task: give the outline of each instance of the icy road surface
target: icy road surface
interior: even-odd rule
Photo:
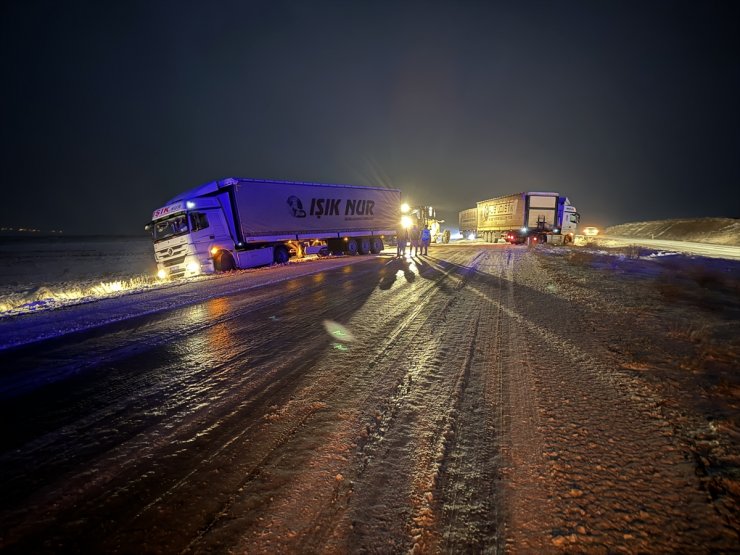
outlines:
[[[665,552],[704,553],[738,551],[738,377],[740,295],[737,263],[707,268],[689,260],[635,260],[565,249],[470,245],[432,247],[429,257],[403,261],[386,256],[349,258],[249,272],[0,321],[0,418],[3,428],[0,461],[1,549],[9,553],[93,552],[98,553],[258,553]]]

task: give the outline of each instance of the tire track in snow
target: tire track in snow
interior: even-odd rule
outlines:
[[[331,543],[333,550],[343,551],[347,546],[372,548],[373,542],[382,527],[387,549],[407,549],[426,532],[428,518],[433,510],[430,502],[437,474],[444,455],[446,436],[451,420],[450,406],[466,372],[466,362],[449,362],[465,357],[466,349],[458,349],[451,353],[444,346],[446,331],[455,330],[451,343],[457,345],[457,339],[467,336],[469,343],[475,335],[469,327],[476,324],[475,309],[455,311],[462,297],[450,293],[463,288],[464,277],[451,289],[438,287],[433,291],[426,321],[431,325],[418,328],[423,337],[413,340],[411,352],[405,354],[400,366],[406,368],[404,378],[400,381],[395,393],[376,414],[376,425],[369,429],[368,439],[361,448],[362,462],[351,476],[354,483],[354,492],[343,520],[343,528],[351,530],[350,536]],[[432,315],[446,314],[460,321],[458,325],[448,320],[444,326],[434,326]],[[383,516],[387,511],[401,510],[400,518],[388,523]],[[457,269],[439,266],[447,275]],[[409,475],[410,462],[415,470]],[[440,367],[446,361],[449,368]],[[425,414],[433,421],[428,423]]]
[[[622,379],[607,353],[594,354],[541,325],[521,307],[517,295],[538,293],[514,287],[514,304],[501,307],[519,336],[535,374],[523,372],[521,381],[507,380],[521,391],[507,394],[513,403],[533,405],[526,398],[535,394],[544,419],[532,413],[511,421],[514,446],[530,459],[512,457],[509,481],[508,495],[509,517],[519,514],[539,515],[537,519],[509,520],[508,535],[509,549],[526,552],[557,549],[574,550],[608,550],[618,546],[631,550],[683,551],[703,545],[722,550],[736,542],[737,536],[716,513],[706,492],[702,492],[687,453],[681,453],[682,446],[674,444],[665,422],[656,419],[648,397],[631,382]],[[468,286],[487,302],[497,302],[485,292],[484,285],[491,277],[481,275]],[[526,447],[537,434],[541,439],[541,456]],[[525,254],[519,265],[531,263]],[[595,345],[585,342],[585,347],[595,349]]]
[[[394,360],[388,358],[389,350],[401,340],[408,345],[415,344],[414,338],[431,314],[421,317],[426,308],[426,303],[434,297],[430,296],[424,301],[412,304],[413,308],[409,314],[405,308],[409,303],[405,302],[397,303],[403,309],[398,317],[389,319],[393,326],[388,333],[369,333],[361,328],[351,330],[361,337],[367,338],[366,342],[352,347],[349,354],[358,353],[358,369],[364,370],[346,377],[349,381],[338,381],[331,370],[333,365],[332,358],[341,356],[332,351],[328,360],[321,363],[316,373],[319,378],[300,391],[300,397],[305,400],[321,398],[326,405],[336,411],[340,406],[355,407],[364,402],[357,399],[358,395],[364,395],[366,399],[373,395],[377,395],[382,383],[396,383],[392,375],[399,370]],[[219,526],[219,521],[230,518],[231,508],[239,504],[239,496],[232,496],[210,523],[200,534],[190,547],[195,548],[199,542],[212,542]],[[311,530],[310,538],[301,538],[302,545],[318,544],[317,539],[331,531],[325,525],[332,522],[325,512],[315,519],[315,524],[303,526],[307,530]],[[449,271],[437,276],[435,280],[424,285],[423,291],[435,288],[442,281],[447,279]],[[359,322],[373,322],[377,328],[378,320],[366,315]],[[367,363],[367,355],[373,352],[365,349],[372,345],[378,350]],[[373,345],[378,337],[387,337],[385,343],[379,346]],[[238,489],[242,491],[249,488],[246,480]],[[299,427],[296,427],[288,440],[298,434]],[[269,466],[271,463],[268,457],[260,466]],[[345,400],[344,392],[352,394]],[[327,529],[322,535],[322,526]],[[279,449],[273,452],[278,455]]]
[[[440,486],[435,494],[439,508],[439,520],[436,532],[436,543],[432,551],[455,552],[497,552],[500,546],[498,502],[499,448],[499,408],[498,395],[501,357],[496,355],[504,342],[501,329],[502,313],[493,304],[483,303],[481,307],[480,325],[472,344],[469,378],[464,389],[452,432],[440,478]],[[482,266],[499,262],[502,255],[496,252],[488,252]],[[502,289],[501,284],[491,287],[491,294],[501,297]]]

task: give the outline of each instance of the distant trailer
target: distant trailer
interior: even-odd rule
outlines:
[[[575,235],[580,217],[568,198],[556,192],[521,192],[478,202],[475,211],[475,235],[481,237],[487,242],[496,242],[500,239],[511,242],[521,242],[522,237],[526,238],[532,236],[540,240],[545,240],[547,235],[563,235],[566,242],[572,241]],[[461,230],[469,230],[472,220],[472,209],[460,211],[460,220]]]
[[[465,209],[459,213],[459,228],[460,232],[464,238],[469,238],[470,235],[477,235],[477,208]]]

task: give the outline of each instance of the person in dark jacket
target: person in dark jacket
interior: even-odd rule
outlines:
[[[413,248],[413,256],[418,256],[419,249],[420,243],[420,233],[419,228],[414,224],[409,233],[411,245],[410,252],[411,254],[411,248]]]
[[[405,254],[406,247],[409,241],[409,232],[408,228],[403,226],[404,225],[399,225],[397,232],[397,256],[401,257],[406,255]]]

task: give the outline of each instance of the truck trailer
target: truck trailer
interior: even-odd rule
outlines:
[[[475,235],[482,238],[487,242],[497,242],[500,238],[512,243],[524,242],[529,238],[544,242],[548,236],[562,236],[564,242],[571,242],[575,236],[580,216],[567,198],[556,192],[523,192],[478,202],[475,210],[476,222]],[[464,221],[470,226],[473,208],[460,212],[461,231]]]
[[[467,239],[472,235],[473,237],[477,236],[477,208],[465,209],[459,213],[459,230],[462,236]]]
[[[399,218],[400,190],[386,188],[235,178],[229,178],[208,183],[176,196],[152,213],[152,220],[145,228],[151,232],[160,279],[190,276],[287,262],[291,256],[302,257],[309,253],[342,253],[350,255],[378,253],[384,249],[383,238],[395,235]]]

